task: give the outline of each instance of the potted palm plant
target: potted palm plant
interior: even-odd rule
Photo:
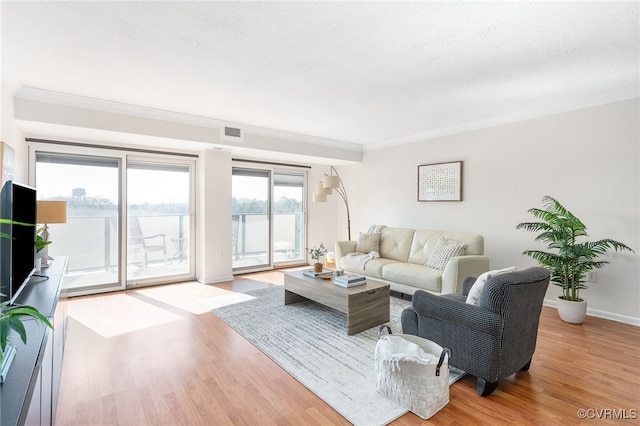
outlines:
[[[585,284],[587,272],[604,266],[610,262],[598,258],[609,250],[634,252],[631,248],[622,243],[612,239],[603,239],[596,241],[588,241],[578,242],[579,238],[588,237],[586,226],[574,215],[555,199],[547,195],[543,199],[544,209],[533,208],[528,210],[540,222],[525,222],[518,224],[516,228],[540,233],[534,240],[547,243],[547,248],[555,251],[526,250],[522,253],[538,261],[540,265],[550,270],[552,284],[562,287],[562,296],[558,296],[558,312],[562,320],[570,323],[581,324],[585,318],[587,305],[585,300],[580,298],[580,290],[588,288]]]
[[[0,302],[0,371],[5,375],[15,350],[8,342],[10,329],[14,330],[19,336],[22,342],[26,344],[27,339],[26,330],[21,320],[31,317],[42,322],[48,327],[53,328],[49,320],[34,307],[23,305],[10,305],[9,301]],[[0,219],[0,223],[24,226],[36,226],[6,219]],[[0,238],[11,238],[10,234],[0,232]]]

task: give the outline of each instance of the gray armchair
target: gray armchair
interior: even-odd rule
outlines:
[[[476,278],[470,276],[463,282],[462,293],[437,296],[420,290],[413,295],[412,306],[402,311],[401,320],[403,333],[415,335],[428,339],[452,350],[449,364],[477,377],[477,393],[482,396],[488,396],[496,389],[499,379],[528,369],[535,349],[540,315],[543,301],[549,282],[549,273],[545,268],[533,267],[525,270],[497,275],[489,279],[480,295],[478,305],[464,303],[467,295]]]

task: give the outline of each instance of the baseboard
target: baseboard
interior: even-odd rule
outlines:
[[[227,275],[229,276],[217,277],[209,277],[204,283],[203,280],[199,277],[197,277],[197,280],[202,283],[207,284],[214,284],[232,281],[234,280],[234,276],[232,275]]]
[[[618,322],[629,324],[636,326],[640,326],[640,318],[633,317],[600,310],[587,307],[587,315],[590,316],[602,318]],[[550,307],[557,308],[557,305],[555,299],[545,299],[543,305]]]

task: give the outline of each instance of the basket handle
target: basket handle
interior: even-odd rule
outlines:
[[[449,359],[451,356],[451,352],[450,348],[444,347],[439,359],[438,363],[436,367],[436,371],[435,375],[440,377],[440,369],[444,361],[444,357],[446,353]]]
[[[387,325],[381,325],[378,330],[378,338],[379,340],[382,335],[383,331],[386,328],[389,335],[393,334],[389,326]]]

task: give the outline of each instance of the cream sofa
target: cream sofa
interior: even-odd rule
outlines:
[[[386,227],[380,233],[378,258],[375,251],[370,252],[371,260],[366,260],[366,256],[358,255],[356,251],[358,245],[365,238],[369,239],[366,234],[361,233],[358,241],[338,241],[335,245],[336,269],[359,274],[389,283],[392,290],[411,295],[419,289],[435,294],[459,293],[463,279],[469,276],[477,276],[489,270],[489,259],[484,255],[484,240],[482,235],[465,233]],[[465,255],[451,257],[446,261],[447,256],[442,257],[446,243],[467,244]],[[426,265],[437,261],[443,269],[436,269]]]

